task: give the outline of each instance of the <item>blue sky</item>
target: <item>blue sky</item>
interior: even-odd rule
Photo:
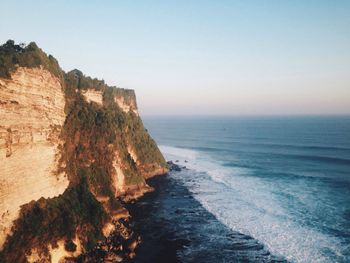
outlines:
[[[76,68],[93,77],[103,78],[108,84],[136,90],[140,110],[142,115],[167,114],[281,115],[288,114],[350,114],[350,1],[296,1],[190,1],[5,1],[1,0],[0,39],[2,43],[9,39],[27,43],[34,41],[47,52],[56,57],[65,71]]]

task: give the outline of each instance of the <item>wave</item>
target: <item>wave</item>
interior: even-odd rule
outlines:
[[[289,153],[274,153],[270,151],[272,149],[267,149],[267,151],[254,151],[250,150],[230,149],[221,149],[213,147],[192,147],[194,148],[189,148],[191,149],[205,152],[230,153],[235,152],[233,153],[239,154],[243,153],[256,154],[256,155],[260,154],[264,154],[266,156],[264,157],[283,158],[288,159],[292,158],[300,160],[307,160],[325,163],[325,162],[330,163],[337,164],[350,165],[350,159],[330,156],[316,155],[299,154]],[[285,150],[287,149],[282,148]]]
[[[193,194],[198,201],[220,221],[233,230],[250,236],[264,243],[271,252],[294,262],[320,262],[339,261],[343,260],[347,249],[344,245],[344,240],[322,232],[316,227],[312,227],[297,220],[294,214],[303,216],[302,211],[291,211],[280,203],[280,196],[275,194],[278,189],[263,179],[253,175],[253,171],[249,168],[235,167],[225,167],[222,163],[199,151],[189,149],[166,146],[159,146],[167,160],[177,161],[181,165],[187,166],[190,170],[185,170],[180,173],[173,173],[174,178],[182,182]],[[315,201],[306,199],[302,194],[290,191],[284,198],[291,199],[290,194],[299,199],[301,203],[309,203]]]
[[[290,144],[280,143],[258,142],[252,142],[252,140],[251,139],[246,142],[245,142],[241,140],[233,140],[235,139],[227,140],[230,138],[225,138],[225,140],[217,140],[211,139],[211,142],[221,145],[228,145],[232,146],[236,145],[249,146],[255,146],[253,147],[259,146],[273,148],[282,149],[313,150],[323,150],[328,151],[332,150],[341,151],[348,153],[350,153],[350,148],[348,147],[341,146],[319,145],[310,145]],[[205,150],[217,150],[217,148],[215,147],[196,147],[192,149]],[[267,141],[270,138],[266,138]],[[197,141],[194,138],[193,141]]]

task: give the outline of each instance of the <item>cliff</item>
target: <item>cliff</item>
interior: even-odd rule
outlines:
[[[167,172],[166,163],[157,146],[145,129],[139,115],[134,91],[107,86],[103,81],[84,76],[78,69],[65,73],[52,56],[47,56],[34,42],[27,46],[15,45],[13,41],[9,41],[0,48],[0,244],[0,262],[57,262],[64,259],[87,261],[91,260],[91,252],[104,246],[113,239],[113,249],[103,249],[103,258],[112,258],[120,260],[133,256],[139,238],[131,229],[126,218],[128,214],[122,204],[152,190],[146,183],[147,178]]]

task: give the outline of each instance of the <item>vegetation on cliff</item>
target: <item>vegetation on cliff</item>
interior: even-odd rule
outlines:
[[[117,176],[113,165],[117,161],[125,177],[124,185],[142,188],[146,185],[143,173],[148,172],[155,164],[159,167],[166,167],[165,161],[158,148],[144,127],[140,117],[132,111],[126,112],[115,102],[115,97],[122,97],[126,103],[136,105],[135,93],[131,90],[121,89],[107,86],[104,81],[84,76],[82,72],[76,70],[66,73],[60,68],[55,58],[48,56],[33,42],[27,46],[17,45],[10,40],[0,47],[0,77],[10,78],[13,71],[18,67],[42,67],[60,79],[65,95],[66,104],[65,109],[67,116],[60,135],[62,143],[59,147],[61,157],[58,172],[65,172],[70,182],[69,188],[60,196],[49,199],[41,199],[22,206],[19,217],[15,222],[13,228],[13,234],[8,238],[0,255],[0,260],[11,262],[23,262],[32,248],[36,248],[43,253],[47,253],[47,244],[55,246],[58,240],[65,239],[73,247],[72,240],[76,232],[86,249],[92,248],[97,242],[103,238],[101,231],[103,224],[111,220],[110,209],[118,209],[121,205],[119,201],[116,187],[112,179]],[[87,101],[81,91],[92,89],[101,92],[103,99],[103,105]],[[138,158],[138,165],[127,150],[131,146],[134,150]],[[98,199],[110,200],[108,204],[102,204]]]
[[[115,151],[119,154],[119,158],[127,161],[123,163],[123,170],[125,174],[126,184],[131,184],[144,183],[144,179],[135,162],[130,155],[127,149],[128,145],[133,147],[142,165],[158,164],[163,167],[166,167],[166,163],[156,144],[144,127],[141,118],[132,112],[124,112],[115,102],[115,98],[122,95],[125,100],[136,101],[135,94],[133,91],[108,86],[102,81],[90,78],[85,76],[78,70],[74,70],[65,74],[67,111],[69,111],[63,131],[63,136],[66,142],[64,151],[67,158],[66,163],[72,163],[76,164],[88,160],[94,160],[94,164],[100,164],[99,167],[104,167],[106,173],[110,174],[112,169],[111,165],[114,158]],[[93,87],[103,93],[103,106],[87,102],[79,91]],[[75,149],[73,150],[68,145],[74,145]],[[94,156],[86,156],[87,152]],[[76,157],[79,160],[72,162]],[[85,156],[80,154],[85,153]]]
[[[54,57],[50,55],[48,56],[37,46],[35,42],[32,42],[26,46],[23,44],[17,44],[12,40],[8,40],[6,43],[0,46],[0,77],[7,78],[11,78],[11,73],[18,67],[23,67],[32,68],[41,66],[50,72],[58,78],[62,78],[62,72],[57,61]]]
[[[68,244],[72,243],[71,240],[75,237],[76,230],[79,226],[78,236],[84,241],[84,247],[91,250],[97,241],[103,238],[101,230],[108,217],[100,204],[91,193],[88,189],[86,182],[82,182],[74,187],[70,187],[60,196],[54,198],[46,199],[42,198],[37,201],[33,201],[23,206],[20,212],[20,216],[15,222],[15,231],[4,247],[3,254],[3,262],[26,262],[25,255],[29,254],[33,247],[38,248],[43,255],[47,255],[49,251],[46,245],[51,244],[54,248],[58,240],[65,239]]]
[[[122,166],[125,178],[127,184],[144,184],[145,181],[143,177],[138,171],[135,163],[128,152],[127,147],[128,125],[130,122],[130,114],[124,112],[116,106],[112,95],[115,88],[106,86],[102,81],[98,82],[94,79],[85,76],[80,72],[75,70],[66,74],[66,101],[71,103],[66,106],[69,112],[66,119],[62,134],[65,142],[63,152],[63,161],[66,165],[67,173],[71,182],[78,182],[80,179],[76,177],[78,169],[83,169],[87,171],[89,185],[95,190],[97,194],[105,196],[112,196],[113,191],[112,187],[111,176],[113,173],[113,162],[115,159],[115,153],[117,152],[121,160],[124,160]],[[110,94],[104,96],[105,103],[102,107],[94,103],[88,103],[80,92],[74,92],[77,90],[85,89],[86,85],[91,88],[93,82],[105,94]]]

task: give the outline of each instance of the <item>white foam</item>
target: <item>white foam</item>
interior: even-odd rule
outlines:
[[[164,146],[159,146],[167,160],[178,160],[179,164],[188,167],[189,171],[184,170],[180,173],[174,173],[174,178],[180,180],[186,185],[200,203],[219,220],[231,229],[251,236],[263,242],[269,251],[276,255],[280,255],[291,261],[298,262],[327,262],[342,255],[340,240],[300,224],[294,220],[293,216],[280,205],[274,191],[273,187],[257,176],[250,176],[251,172],[248,168],[239,168],[225,167],[219,162],[214,160],[207,155],[193,150]]]

